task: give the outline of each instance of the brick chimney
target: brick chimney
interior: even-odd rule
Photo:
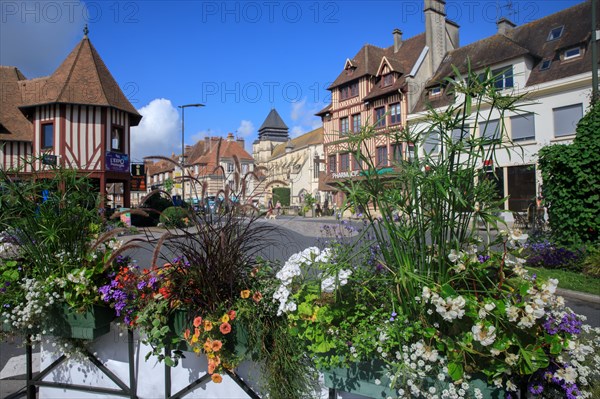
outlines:
[[[229,132],[231,133],[228,133],[226,140],[229,141],[234,141],[234,137],[233,133]]]
[[[497,28],[497,33],[505,35],[508,32],[515,28],[517,26],[513,22],[508,19],[504,17],[501,18],[501,19],[496,22]]]
[[[392,31],[394,42],[394,53],[397,53],[400,48],[402,45],[402,34],[403,34],[401,30],[396,28]]]
[[[446,21],[445,2],[444,0],[425,0],[424,3],[425,24],[426,34],[426,44],[429,48],[430,56],[430,66],[432,73],[436,71],[447,51],[446,44],[446,32],[445,25]]]

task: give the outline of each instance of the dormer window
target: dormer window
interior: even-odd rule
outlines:
[[[436,87],[432,87],[429,91],[429,96],[432,97],[437,96],[441,94],[441,86],[434,86]]]
[[[383,80],[383,87],[386,87],[392,85],[393,81],[393,77],[391,73],[387,73],[389,74],[384,75]]]
[[[344,100],[349,98],[352,97],[358,96],[358,82],[356,82],[341,87],[340,90],[340,96],[341,100]]]
[[[549,33],[548,38],[547,36],[547,41],[550,41],[555,40],[561,37],[564,30],[564,26],[560,26],[560,27],[553,28]]]
[[[548,70],[550,68],[552,60],[544,60],[540,66],[540,71]]]
[[[564,55],[564,60],[567,60],[578,57],[581,55],[581,49],[580,47],[577,47],[573,48],[565,50]]]

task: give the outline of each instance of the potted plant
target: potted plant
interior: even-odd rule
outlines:
[[[3,325],[10,328],[12,332],[32,336],[35,340],[46,334],[82,339],[93,339],[107,332],[113,316],[102,305],[96,288],[104,282],[106,266],[114,251],[121,244],[115,238],[119,230],[103,233],[104,220],[99,210],[100,198],[94,192],[88,179],[71,170],[54,167],[50,178],[32,177],[20,180],[18,171],[1,171],[0,175],[4,189],[3,200],[7,208],[0,219],[0,228],[3,232],[3,255],[0,259],[0,283],[4,288],[0,295]]]

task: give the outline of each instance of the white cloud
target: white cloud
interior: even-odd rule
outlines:
[[[174,152],[178,154],[181,152],[180,120],[178,111],[168,99],[161,98],[152,100],[149,104],[137,110],[143,117],[140,124],[136,127],[131,127],[131,160],[137,162],[142,160],[144,156],[158,155],[169,156]]]
[[[291,128],[290,135],[293,138],[300,136],[306,132],[305,129],[300,126],[294,126]]]
[[[295,102],[291,104],[291,112],[290,117],[295,123],[290,130],[291,137],[296,137],[321,126],[322,124],[321,119],[315,115],[322,107],[318,104],[307,104],[306,97],[300,101]]]
[[[254,133],[255,128],[252,122],[248,120],[241,120],[240,125],[237,129],[237,135],[242,138],[246,138],[252,134]]]
[[[51,74],[67,56],[74,46],[83,36],[84,16],[89,15],[86,6],[82,1],[68,2],[16,1],[12,2],[2,2],[2,22],[0,26],[0,64],[18,67],[24,73],[26,77],[31,78]]]

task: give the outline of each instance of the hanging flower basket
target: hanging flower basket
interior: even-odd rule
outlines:
[[[384,365],[376,361],[354,363],[348,368],[332,368],[324,370],[320,370],[324,376],[324,384],[327,388],[331,388],[338,391],[356,394],[371,398],[394,397],[398,396],[397,390],[390,388],[391,382],[390,378],[386,375]],[[484,398],[493,399],[501,399],[505,398],[506,394],[505,390],[488,385],[484,379],[478,378],[473,378],[469,380],[469,392],[473,392],[476,389],[480,390]],[[426,378],[421,385],[427,387],[436,386],[440,387],[440,381],[436,381],[432,378]],[[447,388],[450,383],[445,381],[443,388]]]
[[[53,309],[53,322],[54,329],[53,334],[59,336],[78,339],[93,340],[109,332],[110,330],[110,324],[114,318],[114,310],[104,306],[94,305],[84,312],[80,312],[65,305],[61,305]]]

